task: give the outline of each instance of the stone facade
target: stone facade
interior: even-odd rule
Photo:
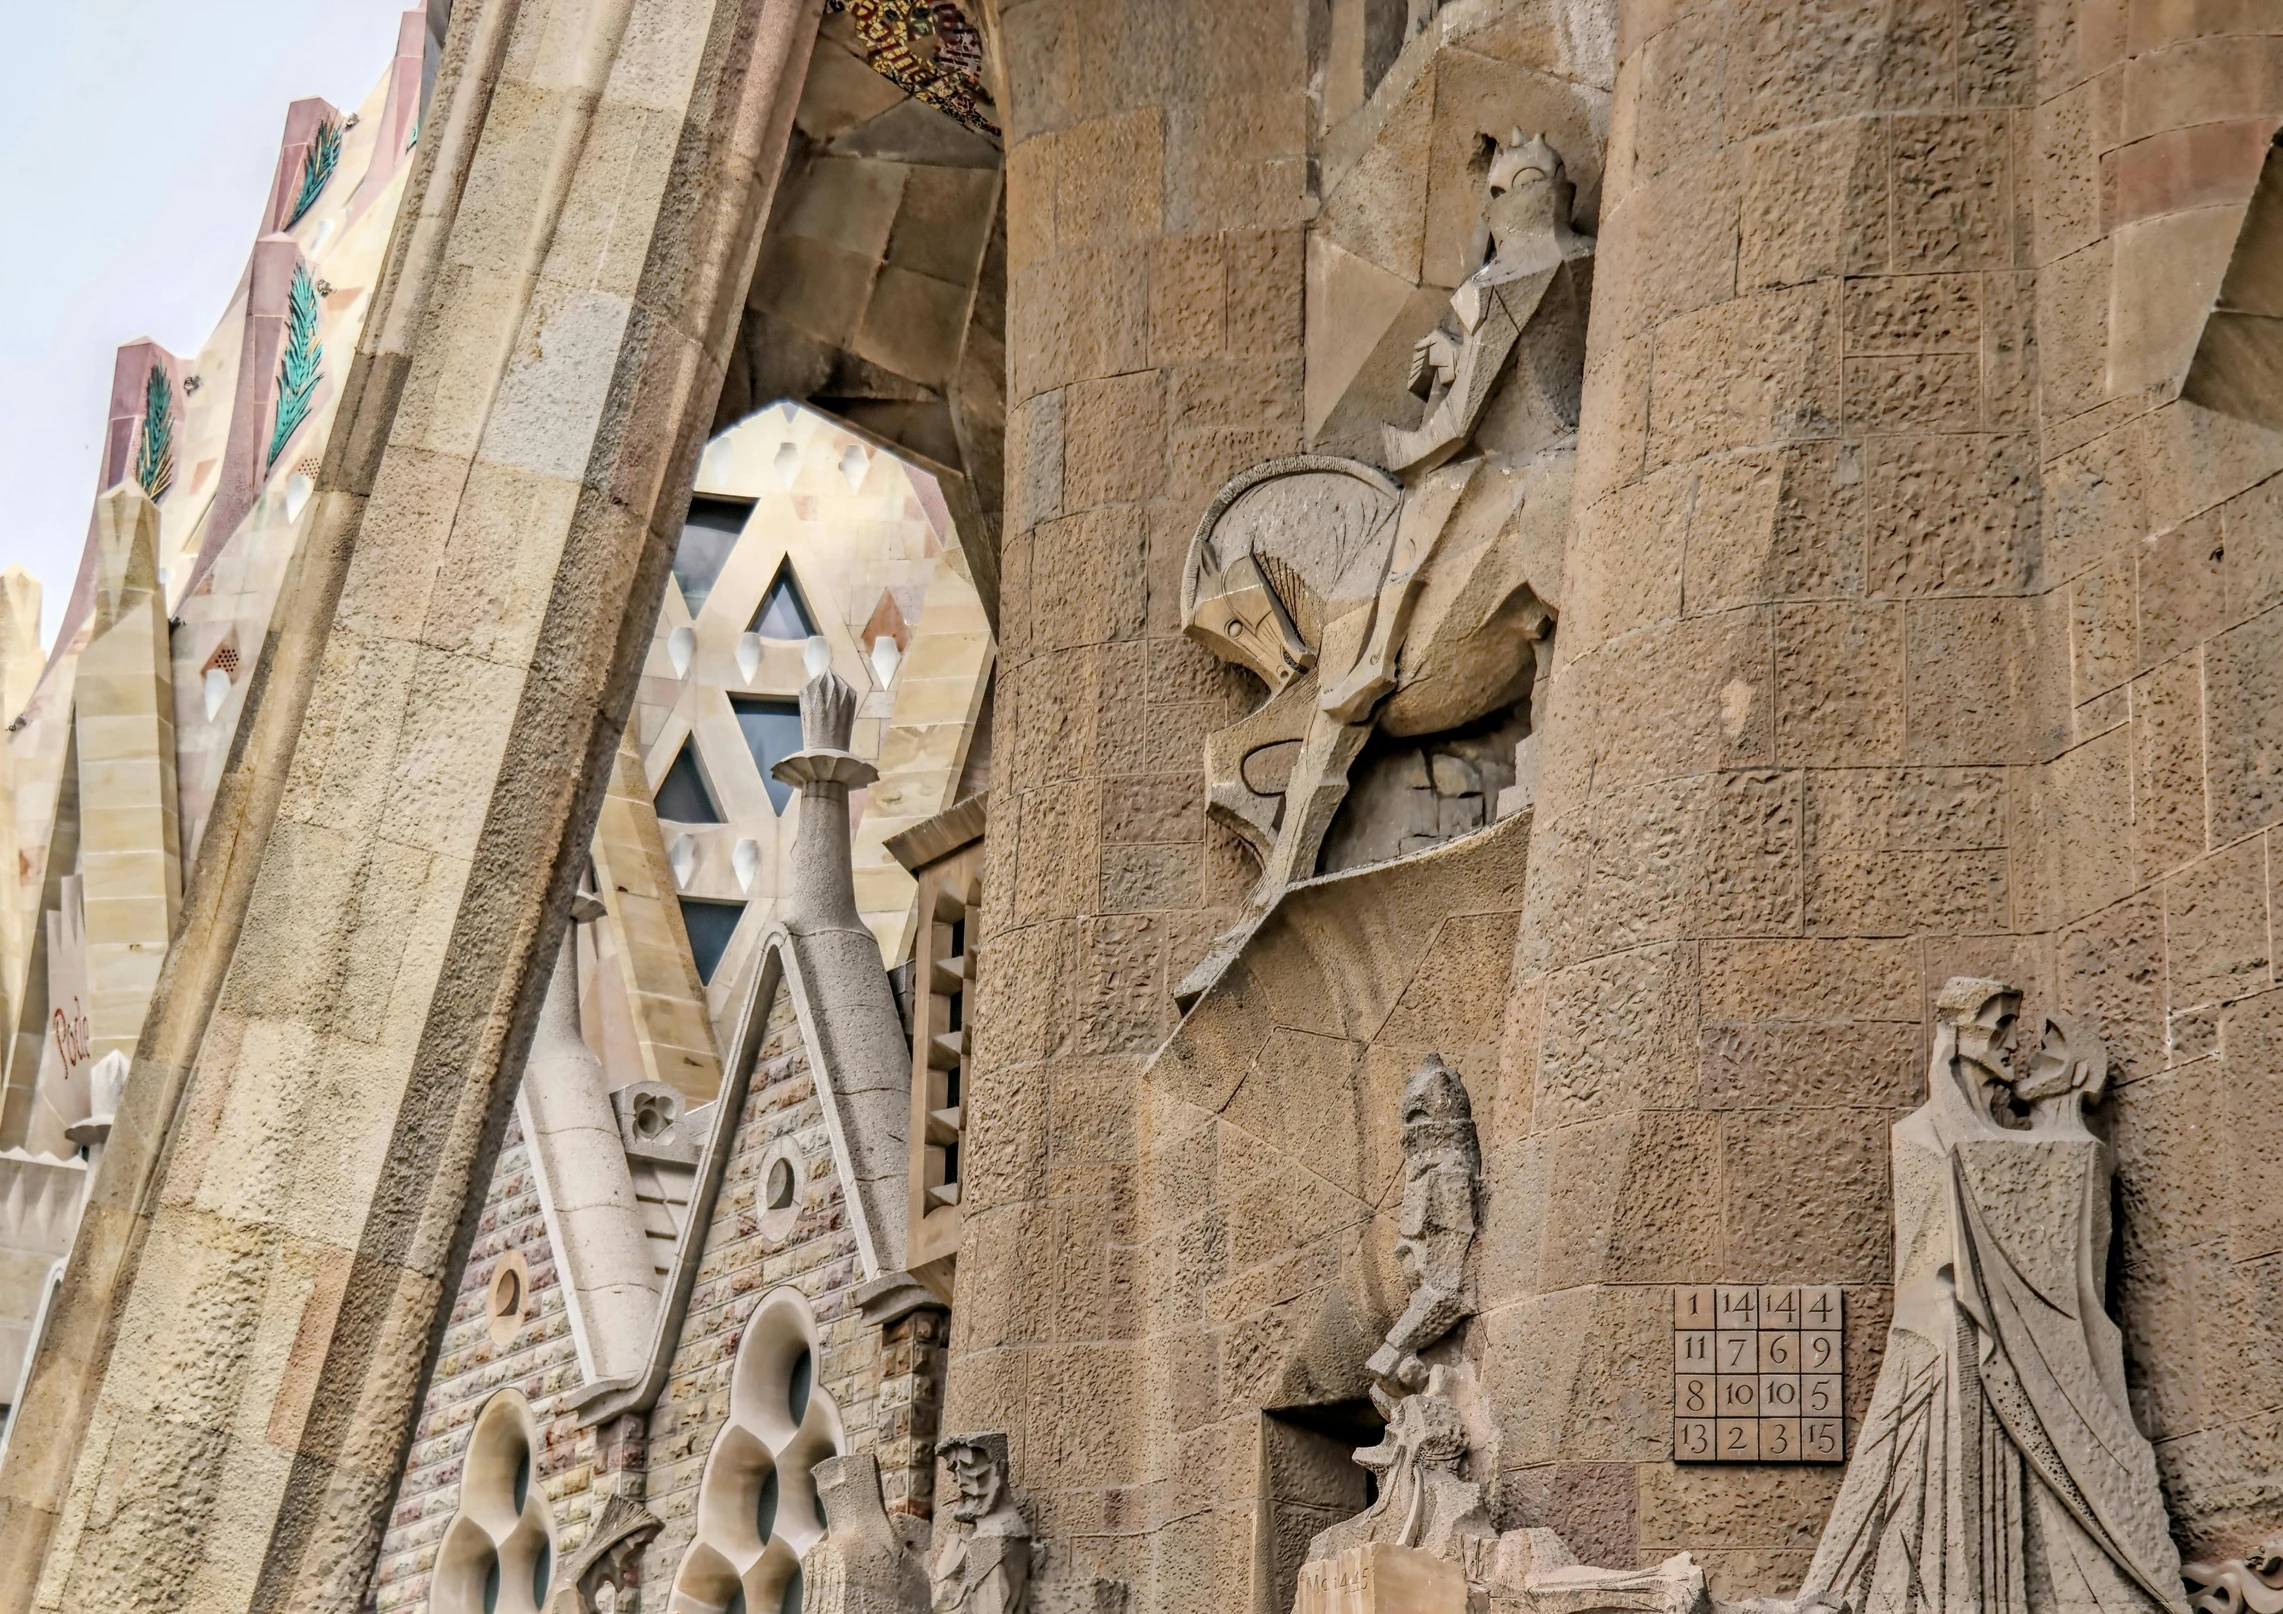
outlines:
[[[853,1298],[860,1276],[826,1130],[789,997],[778,996],[732,1146],[663,1395],[649,1418],[647,1504],[664,1525],[643,1555],[643,1611],[665,1610],[674,1577],[695,1534],[694,1515],[705,1461],[728,1415],[729,1371],[743,1329],[764,1293],[788,1284],[810,1300],[824,1341],[815,1376],[840,1408],[847,1450],[870,1450],[882,1368],[877,1331],[866,1327]],[[796,1162],[796,1215],[789,1229],[767,1228],[766,1166],[779,1156]]]
[[[0,1609],[405,1607],[549,1550],[548,1609],[2179,1611],[2272,1600],[2283,1518],[2283,1234],[2267,1193],[2271,1091],[2283,1080],[2283,408],[2269,359],[2283,233],[2283,23],[2258,7],[2153,0],[459,0],[434,57],[421,153],[299,493],[248,479],[243,421],[205,424],[221,506],[267,537],[197,563],[231,589],[169,655],[111,644],[118,602],[156,633],[148,484],[107,491],[88,624],[30,695],[6,775],[18,899],[0,917],[13,1023],[0,1139],[102,1144],[0,1467]],[[319,250],[278,210],[232,320],[242,393],[290,344],[288,253]],[[133,1064],[101,1122],[72,1015],[82,989]],[[96,724],[132,714],[179,776],[89,767]],[[113,391],[124,442],[176,361],[138,348]],[[137,787],[180,821],[120,830],[105,790]],[[480,1502],[529,1443],[541,1502]],[[291,120],[280,175],[308,163],[326,110]],[[110,922],[168,928],[158,967]]]
[[[566,1418],[560,1398],[580,1381],[569,1311],[521,1129],[512,1125],[499,1156],[429,1384],[374,1575],[372,1605],[377,1610],[424,1614],[434,1606],[430,1584],[440,1542],[460,1503],[469,1439],[479,1411],[502,1389],[521,1393],[542,1433],[533,1480],[547,1498],[563,1555],[576,1551],[609,1483],[607,1440]],[[529,1280],[517,1325],[500,1344],[491,1303],[494,1273],[510,1251],[521,1256]]]

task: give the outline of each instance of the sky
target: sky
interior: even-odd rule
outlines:
[[[0,275],[0,563],[21,562],[44,583],[42,639],[52,639],[86,536],[116,347],[146,334],[176,353],[195,352],[218,320],[242,273],[271,179],[288,103],[311,94],[353,108],[390,62],[404,0],[72,0],[68,4],[11,6],[15,90],[0,100],[0,218],[8,223]]]

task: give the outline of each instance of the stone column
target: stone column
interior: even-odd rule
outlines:
[[[774,776],[802,791],[781,914],[794,960],[818,1013],[811,1027],[837,1119],[836,1147],[845,1149],[850,1190],[867,1212],[856,1228],[861,1260],[871,1274],[890,1273],[903,1265],[905,1245],[909,1049],[876,941],[857,909],[853,882],[849,790],[877,778],[875,766],[848,751],[857,699],[853,686],[813,658],[814,674],[799,695],[804,748],[777,763]]]
[[[349,368],[312,521],[254,673],[264,692],[218,793],[181,942],[173,949],[0,1479],[0,1606],[349,1610],[358,1606],[412,1425],[421,1375],[498,1141],[637,676],[817,24],[818,0],[526,0],[458,7],[377,303]]]
[[[1499,1252],[1485,1278],[1486,1363],[1506,1418],[1502,1461],[1525,1496],[1605,1491],[1631,1519],[1644,1555],[1693,1548],[1724,1598],[1797,1586],[1839,1471],[1670,1465],[1671,1287],[1675,1283],[1843,1283],[1857,1352],[1883,1337],[1891,1237],[1886,1132],[1918,1092],[1928,985],[1956,972],[2042,978],[2044,953],[2022,929],[2006,792],[2050,742],[2052,649],[2042,583],[2025,175],[2037,9],[2027,0],[1956,7],[1623,1],[1570,549],[1545,738],[1507,1085],[1528,1106],[1522,1148],[1492,1171],[1522,1171],[1543,1222],[1486,1233]],[[1860,1353],[1849,1364],[1858,1412],[1874,1365]]]
[[[180,905],[182,874],[175,758],[172,658],[165,597],[157,575],[158,514],[152,500],[129,480],[106,492],[97,502],[96,576],[90,636],[80,656],[74,688],[74,733],[79,783],[79,858],[83,884],[91,1057],[134,1052]]]
[[[2283,449],[2272,376],[2227,402],[2265,424],[2192,401],[2191,354],[2235,321],[2207,316],[2271,274],[2276,250],[2258,237],[2257,212],[2283,202],[2283,167],[2270,142],[2283,113],[2283,15],[2262,7],[2232,17],[2110,0],[2058,0],[2044,9],[2033,193],[2039,280],[2039,402],[2044,421],[2045,575],[2066,640],[2067,706],[2062,748],[2024,803],[2062,1003],[2108,1042],[2124,1238],[2111,1305],[2125,1330],[2140,1426],[2154,1441],[2176,1532],[2190,1559],[2243,1559],[2283,1527],[2283,1500],[2266,1478],[2283,1360],[2283,1316],[2240,1300],[2264,1292],[2283,1228],[2269,1185],[2283,1169],[2283,1142],[2269,1123],[2283,1069],[2283,997],[2276,969],[2276,875],[2282,867]]]
[[[1303,8],[1216,0],[1019,0],[992,8],[1006,80],[1009,384],[998,713],[963,1146],[961,1240],[945,1426],[1007,1430],[1016,1482],[1073,1571],[1133,1582],[1139,1607],[1224,1608],[1250,1566],[1251,1510],[1182,1508],[1156,1478],[1198,1474],[1180,1444],[1195,1427],[1194,1313],[1178,1319],[1184,1349],[1154,1352],[1141,1341],[1135,1205],[1143,1140],[1141,1069],[1175,1019],[1169,993],[1231,917],[1253,869],[1204,817],[1203,737],[1251,705],[1231,675],[1179,631],[1180,577],[1190,534],[1215,489],[1244,466],[1301,447],[1301,329],[1309,77]]]

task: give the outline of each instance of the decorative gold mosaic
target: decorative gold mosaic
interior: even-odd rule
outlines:
[[[1001,131],[988,113],[993,101],[983,79],[983,48],[981,36],[955,0],[828,0],[827,11],[848,13],[871,68],[914,97],[942,111],[971,129],[997,138]]]

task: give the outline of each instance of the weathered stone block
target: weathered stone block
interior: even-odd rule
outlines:
[[[2034,445],[2028,438],[2006,435],[1934,437],[1899,436],[1874,443],[1866,450],[1869,512],[1865,575],[1870,592],[1891,595],[2026,591],[2040,582],[2040,492]]]
[[[2204,648],[2205,720],[2211,836],[2223,842],[2283,817],[2283,612],[2270,610],[2212,639]],[[2187,740],[2183,734],[2177,744],[2185,762]]]
[[[2148,882],[2200,853],[2205,845],[2204,733],[2198,655],[2193,653],[2165,662],[2131,684],[2134,740],[2133,827],[2136,866],[2142,882]]]
[[[1904,750],[1905,696],[1904,620],[1901,606],[1820,603],[1789,606],[1773,611],[1776,694],[1775,744],[1777,760],[1788,763],[1871,763],[1901,759]]]
[[[1464,1614],[1469,1605],[1466,1580],[1457,1563],[1425,1552],[1384,1543],[1368,1543],[1331,1557],[1302,1565],[1294,1614]]]

